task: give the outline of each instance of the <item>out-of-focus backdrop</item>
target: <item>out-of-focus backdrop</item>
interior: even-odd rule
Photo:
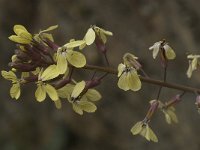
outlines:
[[[35,85],[29,85],[23,88],[20,99],[16,101],[10,98],[9,94],[10,82],[0,78],[0,150],[131,150],[135,149],[156,150],[167,150],[171,149],[192,150],[200,150],[200,130],[199,126],[200,122],[200,117],[194,104],[195,100],[195,95],[188,93],[184,96],[183,101],[176,106],[179,123],[174,125],[168,125],[165,121],[164,116],[161,112],[157,112],[150,125],[155,132],[159,139],[159,144],[148,142],[143,138],[139,136],[132,136],[129,129],[138,121],[143,119],[148,108],[148,102],[156,97],[158,87],[144,83],[140,92],[125,92],[119,89],[116,84],[117,80],[116,76],[110,75],[105,80],[97,89],[102,93],[103,99],[97,103],[98,108],[97,112],[93,114],[85,114],[80,116],[73,112],[71,106],[68,102],[64,102],[61,110],[56,109],[49,99],[42,103],[37,103],[34,97]],[[16,24],[21,24],[27,27],[30,32],[35,33],[51,25],[59,24],[59,28],[54,33],[55,41],[60,45],[66,43],[69,39],[74,38],[79,39],[83,37],[89,26],[95,24],[113,32],[114,36],[108,39],[108,57],[113,67],[117,67],[120,62],[122,57],[125,52],[131,52],[140,58],[146,72],[152,77],[160,80],[162,75],[162,70],[158,61],[152,59],[152,55],[148,48],[155,42],[165,38],[176,52],[177,58],[169,64],[167,81],[198,87],[200,87],[200,80],[199,76],[200,72],[196,72],[191,79],[187,79],[185,74],[188,66],[186,54],[193,53],[200,54],[200,1],[192,0],[176,0],[172,1],[146,0],[0,0],[0,69],[8,70],[7,64],[10,60],[15,48],[15,44],[8,40],[8,36],[13,34],[12,27]],[[95,48],[91,46],[85,50],[89,62],[93,64],[102,64],[103,60],[100,54]],[[165,101],[181,91],[164,88],[161,94],[161,100]],[[86,72],[82,72],[77,76],[77,80],[83,78],[88,79],[89,77]]]

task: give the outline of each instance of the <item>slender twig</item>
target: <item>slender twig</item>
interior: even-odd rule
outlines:
[[[196,93],[194,92],[199,93],[200,93],[200,89],[188,86],[172,83],[166,82],[159,80],[154,79],[140,76],[141,81],[144,82],[151,84],[158,85],[169,88],[180,90],[182,91]],[[95,70],[95,69],[102,72],[106,72],[110,74],[114,74],[117,75],[117,70],[112,68],[107,67],[103,67],[91,65],[87,65],[83,68],[86,69],[91,70]]]
[[[108,67],[109,65],[110,67],[110,64],[108,60],[107,53],[104,53],[104,57],[106,61]]]
[[[167,74],[167,62],[166,65],[164,68],[163,82],[166,82]],[[157,101],[159,99],[163,86],[160,86],[159,89],[157,96]]]
[[[139,69],[146,78],[150,78],[145,71],[141,68]]]

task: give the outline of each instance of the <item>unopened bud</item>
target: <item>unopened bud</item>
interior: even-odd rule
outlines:
[[[145,118],[148,120],[150,120],[152,116],[157,109],[159,105],[159,101],[157,100],[151,100],[150,103],[150,107],[147,113]]]
[[[102,40],[97,36],[99,35],[96,35],[95,42],[97,49],[101,52],[105,54],[107,51],[106,47]]]
[[[23,72],[34,71],[36,67],[34,65],[26,64],[18,63],[14,62],[10,62],[12,63],[9,63],[9,66],[14,68]]]
[[[178,94],[176,95],[169,100],[169,101],[165,103],[165,107],[169,107],[174,105],[181,101],[181,99],[180,94]]]
[[[53,50],[56,51],[59,47],[57,44],[47,38],[43,41]]]
[[[98,86],[101,82],[102,81],[98,78],[94,78],[94,79],[87,81],[86,80],[86,84],[85,88],[88,89]]]
[[[142,66],[137,60],[139,58],[130,53],[126,53],[126,55],[125,53],[123,57],[124,63],[124,64],[128,66],[133,67],[137,70],[138,70],[143,67]]]

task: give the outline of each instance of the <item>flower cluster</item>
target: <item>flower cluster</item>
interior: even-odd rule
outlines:
[[[83,111],[88,112],[95,112],[97,108],[93,102],[97,101],[101,99],[101,95],[98,91],[93,88],[100,84],[101,78],[93,77],[93,79],[89,81],[83,81],[76,83],[74,79],[72,78],[73,70],[83,68],[86,64],[86,58],[82,52],[75,50],[79,46],[81,50],[86,46],[94,43],[97,39],[102,42],[101,46],[105,45],[107,38],[106,36],[111,36],[112,33],[96,26],[91,26],[87,31],[87,32],[82,40],[76,40],[72,39],[67,43],[62,46],[59,46],[54,42],[53,35],[48,32],[54,30],[59,26],[55,25],[43,30],[36,34],[31,34],[24,26],[20,25],[15,25],[13,29],[15,34],[10,36],[9,39],[17,44],[17,48],[14,55],[12,56],[12,60],[9,64],[12,70],[8,71],[2,71],[1,73],[4,78],[8,80],[12,81],[12,86],[10,90],[10,94],[12,98],[19,99],[21,92],[21,87],[26,84],[32,82],[36,84],[35,98],[39,102],[44,101],[48,95],[58,109],[61,107],[61,99],[63,98],[68,100],[72,105],[73,110],[77,113],[81,115],[83,114]]]
[[[34,83],[36,87],[35,97],[38,102],[43,102],[48,97],[50,98],[57,108],[61,108],[62,104],[62,99],[66,99],[72,107],[72,108],[77,114],[82,115],[86,112],[91,114],[97,110],[96,102],[100,100],[102,96],[95,88],[99,85],[104,77],[111,72],[118,75],[118,82],[117,84],[119,88],[125,91],[131,90],[136,91],[140,90],[142,85],[140,80],[160,85],[159,91],[156,99],[150,101],[150,107],[144,119],[136,123],[131,129],[132,134],[135,135],[139,134],[149,141],[158,142],[158,138],[150,127],[149,124],[154,113],[159,109],[164,113],[165,119],[168,124],[177,123],[178,121],[175,111],[174,105],[179,102],[182,95],[187,91],[193,91],[197,94],[200,93],[198,89],[192,88],[173,86],[180,90],[181,88],[183,90],[183,94],[179,94],[173,97],[167,102],[161,102],[159,98],[163,84],[166,84],[166,87],[170,87],[170,84],[165,83],[166,79],[167,64],[169,60],[175,59],[176,55],[174,51],[165,40],[154,43],[149,49],[153,52],[153,58],[160,57],[161,64],[164,68],[164,77],[163,82],[161,81],[151,80],[144,71],[141,64],[136,56],[130,53],[125,53],[123,57],[123,62],[119,64],[117,72],[108,67],[110,66],[106,53],[107,53],[107,49],[106,45],[107,41],[107,36],[113,36],[112,32],[103,29],[94,25],[90,26],[83,38],[79,40],[72,39],[60,47],[54,40],[53,35],[49,33],[59,27],[56,25],[40,31],[36,34],[31,34],[23,25],[15,25],[13,29],[15,34],[8,37],[10,40],[16,43],[16,48],[15,53],[12,57],[9,66],[12,68],[8,71],[2,70],[1,74],[6,80],[10,80],[12,83],[10,90],[10,96],[15,99],[19,99],[21,92],[21,87],[29,83]],[[91,65],[87,65],[87,60],[82,50],[87,46],[93,45],[91,44],[95,44],[97,48],[105,58],[107,63],[107,68],[103,68],[99,66],[92,68]],[[74,70],[87,69],[89,68],[96,69],[91,79],[87,80],[81,79],[81,81],[76,82],[73,75]],[[189,67],[186,74],[190,78],[193,72],[198,68],[200,55],[188,55],[189,63]],[[200,98],[199,94],[196,98],[196,105],[200,113]],[[101,71],[107,72],[98,78],[96,73],[98,69]],[[140,72],[145,76],[139,76]]]

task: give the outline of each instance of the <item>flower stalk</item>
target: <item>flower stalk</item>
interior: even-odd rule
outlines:
[[[197,88],[184,85],[172,83],[166,82],[159,80],[151,78],[147,78],[147,77],[140,76],[140,80],[143,82],[151,84],[158,85],[164,87],[170,88],[182,91],[194,93],[197,92],[195,93],[200,93],[200,89]],[[117,70],[113,68],[108,67],[104,67],[92,65],[86,65],[82,68],[84,69],[91,70],[96,70],[102,72],[108,72],[106,73],[117,75]]]

